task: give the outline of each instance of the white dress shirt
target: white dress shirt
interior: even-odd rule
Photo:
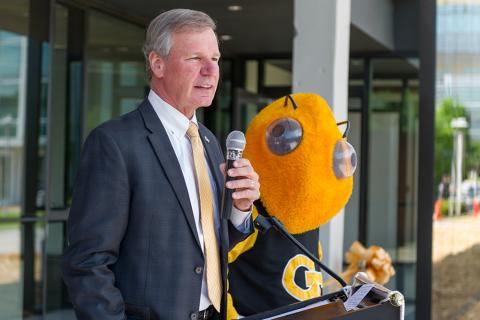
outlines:
[[[200,208],[198,190],[195,177],[195,168],[190,140],[187,135],[187,130],[191,121],[198,125],[196,115],[189,119],[179,111],[164,101],[152,90],[150,90],[148,98],[166,131],[177,158],[183,174],[188,192],[199,240],[202,245],[204,244],[203,235],[200,219]],[[251,212],[244,212],[233,207],[230,219],[231,223],[240,231],[245,233],[250,230],[250,219]],[[207,163],[208,172],[210,179],[214,201],[213,205],[215,222],[215,230],[219,238],[219,207],[217,194],[217,188],[210,168]],[[211,305],[208,295],[205,272],[203,276],[199,310],[203,310]],[[204,251],[203,245],[201,250]]]

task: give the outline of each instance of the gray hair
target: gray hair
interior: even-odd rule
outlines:
[[[163,58],[167,58],[171,48],[173,46],[172,35],[177,32],[187,31],[191,30],[195,31],[210,28],[215,32],[216,25],[212,18],[203,12],[187,9],[173,9],[159,14],[150,24],[147,30],[145,44],[144,42],[143,51],[146,62],[146,69],[148,80],[151,80],[152,73],[149,61],[149,54],[153,51],[157,53]]]

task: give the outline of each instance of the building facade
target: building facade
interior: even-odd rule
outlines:
[[[438,104],[446,98],[453,98],[465,106],[469,114],[469,132],[471,139],[480,140],[480,1],[452,0],[443,0],[438,3],[437,14],[437,66],[436,99]]]

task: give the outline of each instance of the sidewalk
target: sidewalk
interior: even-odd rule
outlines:
[[[479,277],[480,263],[480,217],[460,216],[461,217],[444,218],[433,223],[433,250],[432,257],[433,261],[432,294],[432,319],[439,320],[447,319],[458,320],[472,320],[480,318],[480,281]]]
[[[457,216],[459,217],[443,218],[439,221],[435,221],[433,225],[433,263],[440,261],[450,254],[456,254],[462,252],[476,244],[480,244],[480,216],[475,218],[471,216]]]

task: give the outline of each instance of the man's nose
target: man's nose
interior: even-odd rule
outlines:
[[[201,70],[201,74],[204,75],[214,75],[218,73],[219,69],[218,62],[214,61],[206,61],[203,65]]]

